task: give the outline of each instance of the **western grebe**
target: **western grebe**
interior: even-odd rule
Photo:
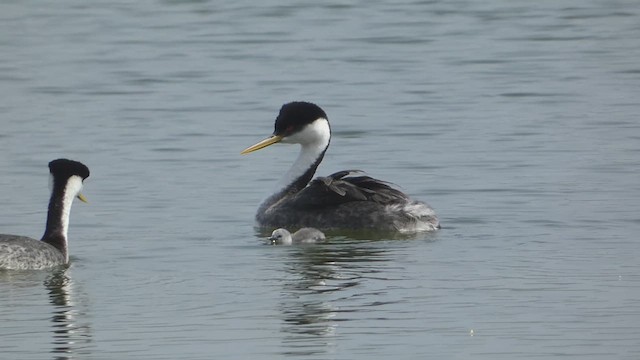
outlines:
[[[328,176],[312,179],[330,143],[331,132],[327,115],[319,106],[308,102],[293,102],[283,105],[275,121],[275,128],[273,135],[242,151],[241,154],[246,154],[279,142],[301,144],[300,154],[283,178],[280,188],[260,205],[256,215],[257,224],[262,228],[294,227],[314,227],[333,230],[362,230],[385,231],[405,233],[434,230],[439,228],[439,221],[432,208],[423,202],[413,200],[386,182],[364,175],[354,170],[341,171]]]
[[[75,197],[86,203],[86,199],[80,192],[84,181],[89,175],[89,169],[83,164],[79,162],[65,159],[58,159],[49,162],[51,193],[45,231],[41,241],[23,236],[0,234],[0,269],[13,270],[39,270],[67,264],[69,260],[67,234],[71,205]]]
[[[326,240],[324,233],[314,228],[305,227],[307,228],[302,228],[292,234],[286,229],[282,228],[274,230],[269,238],[272,244],[284,245],[301,244],[310,244],[320,242]]]

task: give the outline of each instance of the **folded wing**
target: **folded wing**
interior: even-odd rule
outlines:
[[[387,205],[385,204],[403,203],[407,201],[408,197],[400,191],[392,187],[390,183],[386,182],[364,175],[361,171],[355,170],[344,170],[325,177],[319,177],[313,180],[302,190],[295,195],[291,200],[290,205],[295,208],[301,209],[329,207],[351,202],[360,201],[367,201]]]

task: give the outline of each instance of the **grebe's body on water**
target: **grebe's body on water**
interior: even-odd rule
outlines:
[[[282,245],[305,244],[314,244],[326,240],[325,234],[314,228],[306,227],[298,230],[292,234],[286,229],[282,228],[279,228],[273,231],[269,239],[273,245]]]
[[[293,227],[291,228],[314,227],[329,230],[362,230],[407,233],[435,230],[441,227],[433,209],[423,202],[413,200],[403,193],[386,182],[364,175],[359,171],[350,170],[338,172],[328,176],[312,179],[329,145],[331,133],[327,115],[319,106],[306,102],[292,102],[282,106],[275,122],[275,129],[272,136],[244,150],[242,154],[249,153],[279,142],[301,144],[300,154],[284,177],[280,189],[261,204],[256,215],[257,224],[263,228]]]
[[[71,206],[74,198],[78,198],[86,203],[86,199],[80,192],[84,181],[89,175],[89,169],[83,164],[79,162],[65,159],[57,159],[49,163],[51,179],[51,195],[49,203],[45,232],[41,240],[38,240],[24,236],[0,234],[0,270],[36,270],[45,269],[67,264],[69,260],[67,234]]]

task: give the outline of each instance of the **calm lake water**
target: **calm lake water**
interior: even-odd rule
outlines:
[[[0,359],[512,359],[519,358],[640,359],[640,56],[640,8],[637,1],[331,1],[327,2],[237,1],[44,1],[3,1],[0,5],[0,232],[40,237],[44,229],[49,161],[60,156],[80,160],[92,170],[83,192],[91,203],[75,203],[70,226],[71,267],[61,272],[0,272]],[[433,205],[441,218],[443,230],[406,239],[331,237],[328,244],[303,247],[269,247],[253,226],[254,211],[298,152],[294,146],[279,145],[243,157],[238,152],[271,133],[279,106],[291,100],[315,101],[327,111],[335,135],[319,174],[354,168],[400,185],[404,191]]]

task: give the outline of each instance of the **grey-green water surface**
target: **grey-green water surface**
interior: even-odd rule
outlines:
[[[44,229],[47,196],[47,161],[61,156],[86,162],[92,173],[83,190],[91,203],[73,205],[70,230],[71,267],[63,272],[0,273],[0,359],[506,359],[525,358],[636,359],[640,357],[640,208],[640,8],[636,1],[262,1],[2,1],[0,10],[0,232],[40,237]],[[279,145],[242,157],[239,151],[270,134],[280,104],[293,100],[312,100],[328,111],[334,137],[319,174],[354,168],[395,183],[412,196],[429,202],[442,218],[442,231],[407,239],[332,237],[328,244],[308,247],[268,247],[253,227],[254,211],[298,152],[293,146]]]

